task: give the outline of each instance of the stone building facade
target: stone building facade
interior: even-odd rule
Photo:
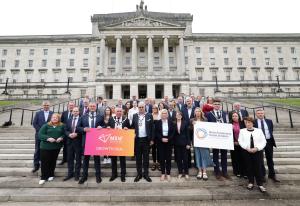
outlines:
[[[148,11],[142,0],[134,12],[103,14],[96,14],[91,17],[92,27],[92,34],[68,35],[4,36],[0,36],[0,88],[4,89],[8,77],[8,93],[17,96],[28,96],[59,95],[64,93],[67,89],[67,83],[69,79],[69,90],[74,98],[82,96],[86,93],[93,96],[99,95],[109,99],[123,98],[127,99],[134,95],[140,98],[148,97],[159,98],[164,96],[175,97],[182,93],[189,94],[214,95],[217,88],[222,95],[255,96],[263,94],[272,96],[276,94],[279,82],[281,89],[290,95],[296,96],[300,94],[300,67],[299,63],[300,55],[300,34],[215,34],[193,33],[192,28],[193,15],[186,13],[165,13]]]

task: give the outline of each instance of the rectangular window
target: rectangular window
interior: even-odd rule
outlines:
[[[48,55],[48,49],[43,49],[43,53],[44,55]]]
[[[209,47],[209,53],[214,53],[214,47]]]
[[[154,47],[154,53],[158,53],[159,51],[159,47]]]
[[[169,63],[170,65],[174,65],[174,57],[169,57]]]
[[[229,65],[229,58],[224,58],[224,65]]]
[[[226,75],[226,80],[229,81],[231,80],[231,70],[227,70],[225,71]]]
[[[226,54],[228,53],[228,47],[223,47],[223,53]]]
[[[56,65],[55,63],[56,67],[60,67],[61,65],[61,60],[60,59],[56,59]]]
[[[196,47],[196,53],[201,53],[201,48],[200,47]]]
[[[277,53],[282,53],[282,48],[281,47],[277,47]]]
[[[47,61],[48,60],[44,59],[42,61],[42,67],[46,67],[47,65]]]
[[[188,57],[185,57],[185,65],[188,65]]]
[[[73,59],[69,59],[69,65],[70,67],[74,67],[75,63],[75,60]]]
[[[83,59],[83,67],[88,67],[88,59]]]
[[[295,47],[291,47],[291,53],[294,54],[296,53],[296,51]]]
[[[195,68],[196,74],[196,75],[198,78],[197,79],[199,80],[203,80],[203,73],[204,69],[200,68]]]
[[[31,56],[34,55],[34,49],[30,49],[29,53]]]
[[[256,60],[256,58],[251,58],[251,60],[252,66],[256,66],[257,65]]]
[[[7,54],[7,49],[3,49],[2,54],[2,56],[6,56]]]
[[[169,53],[172,53],[173,51],[173,47],[169,47],[168,49]]]
[[[245,80],[245,70],[241,69],[243,70],[238,71],[240,72],[240,80],[243,81]]]
[[[284,59],[283,58],[279,58],[278,61],[279,61],[279,65],[282,65],[280,66],[284,65]]]
[[[139,64],[143,66],[145,65],[145,57],[144,56],[140,56],[139,59]]]
[[[243,61],[242,58],[238,58],[238,65],[241,66],[243,65]]]
[[[253,54],[255,53],[255,48],[254,47],[250,47],[250,53]]]
[[[184,46],[184,53],[187,53],[188,51],[188,47],[186,46]]]
[[[270,58],[265,58],[265,65],[270,65]]]
[[[130,47],[126,47],[125,51],[126,49],[126,53],[130,53],[131,51]]]
[[[116,47],[112,47],[111,49],[111,53],[116,53]]]
[[[125,60],[125,65],[131,65],[131,57],[126,57]]]
[[[258,70],[254,70],[253,72],[254,80],[257,81],[258,81]]]
[[[1,60],[1,68],[5,68],[6,62],[6,60]]]
[[[268,47],[264,47],[263,49],[265,54],[268,54]]]
[[[33,67],[33,60],[28,60],[28,67],[31,67],[29,68]]]
[[[197,65],[202,65],[202,58],[198,58],[196,59],[197,63],[196,61]]]
[[[99,55],[100,51],[100,47],[97,47],[97,52]]]
[[[70,54],[75,54],[75,48],[70,48]]]
[[[145,48],[144,47],[140,47],[140,52],[143,53],[145,52]]]
[[[100,57],[97,57],[97,64],[99,67],[100,63]]]
[[[268,76],[268,80],[271,81],[272,79],[272,74],[273,70],[269,70],[271,69],[267,70]]]
[[[20,61],[19,60],[15,60],[15,68],[18,68],[20,63]]]
[[[58,48],[56,52],[58,54],[56,55],[61,55],[62,51],[62,49]]]
[[[297,58],[292,58],[293,65],[296,66],[298,65],[298,61]]]
[[[287,70],[284,69],[280,70],[280,72],[281,80],[285,81],[286,79],[286,71]]]
[[[215,66],[215,58],[210,58],[210,64],[211,66]]]
[[[215,81],[217,77],[217,72],[214,68],[214,70],[211,70],[212,76],[212,80]]]
[[[241,54],[241,47],[238,47],[236,48],[237,54]]]
[[[89,54],[89,48],[84,48],[84,54]]]
[[[16,55],[19,56],[21,55],[21,49],[17,49],[16,51]]]
[[[87,82],[87,77],[82,77],[82,81],[85,82]]]
[[[116,63],[116,57],[111,57],[110,65],[115,65]]]
[[[154,65],[159,65],[160,63],[159,57],[154,57]]]

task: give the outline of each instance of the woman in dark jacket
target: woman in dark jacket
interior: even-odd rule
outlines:
[[[179,180],[184,174],[186,179],[189,179],[188,162],[188,154],[187,149],[190,149],[191,141],[190,143],[189,131],[189,127],[188,123],[184,120],[182,112],[178,111],[176,111],[176,121],[174,126],[175,130],[174,137],[174,142],[176,155],[177,161],[176,159],[178,170],[178,176]]]

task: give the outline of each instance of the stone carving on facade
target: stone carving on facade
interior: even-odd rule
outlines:
[[[152,20],[145,18],[140,18],[136,19],[133,19],[122,23],[122,27],[157,27],[166,26],[160,22]]]

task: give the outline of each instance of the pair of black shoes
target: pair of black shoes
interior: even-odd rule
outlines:
[[[114,175],[115,176],[111,176],[109,180],[111,182],[115,180],[118,176]],[[123,174],[121,177],[121,182],[125,182],[126,180],[125,176]]]
[[[83,183],[87,181],[87,177],[83,177],[79,180],[78,184],[85,184]],[[98,183],[98,184],[102,182],[102,178],[100,176],[96,176],[96,183]]]
[[[152,179],[147,175],[141,176],[143,175],[137,175],[134,180],[134,182],[139,182],[140,179],[142,179],[142,177],[148,182],[152,182]]]
[[[73,178],[74,176],[75,175],[69,175],[63,179],[63,181],[67,181]],[[75,176],[75,177],[74,180],[77,181],[79,180],[79,176]]]
[[[33,168],[31,172],[34,173],[38,171],[39,170],[39,166],[37,166]]]

